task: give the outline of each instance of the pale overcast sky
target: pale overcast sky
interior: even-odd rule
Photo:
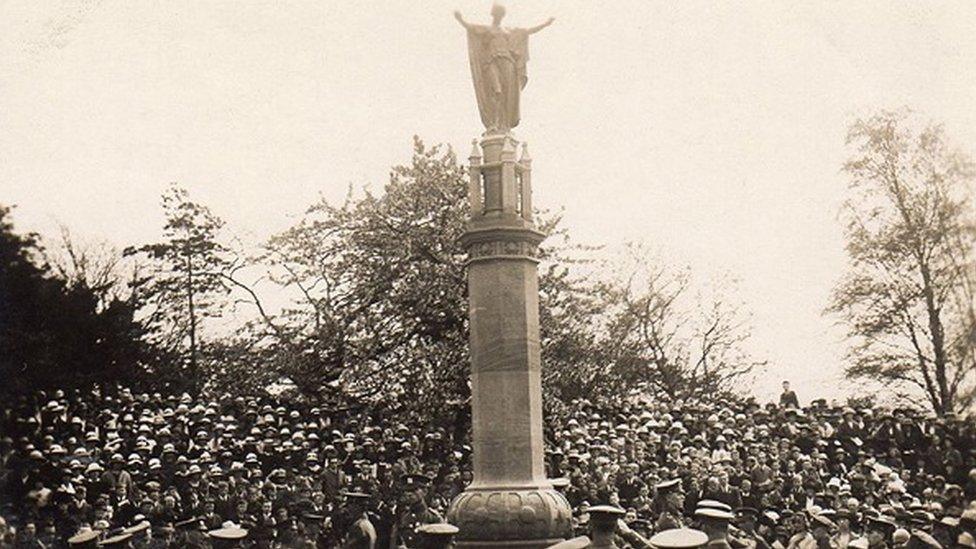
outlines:
[[[844,194],[844,129],[855,116],[885,107],[909,106],[946,123],[948,133],[968,151],[976,151],[976,9],[972,2],[780,2],[593,2],[552,0],[508,3],[508,26],[532,26],[554,15],[556,24],[533,37],[519,136],[532,144],[537,206],[566,209],[565,222],[578,240],[611,245],[639,239],[706,278],[727,273],[740,280],[740,295],[754,315],[756,348],[774,364],[755,388],[763,399],[774,395],[782,378],[792,379],[803,400],[846,394],[852,387],[840,382],[843,332],[820,314],[846,262],[837,211]],[[59,221],[88,238],[104,238],[120,246],[156,239],[162,226],[158,195],[169,182],[178,181],[221,216],[236,233],[255,242],[288,225],[320,193],[338,200],[349,184],[381,186],[391,166],[409,160],[412,136],[453,145],[464,156],[481,129],[468,69],[464,33],[451,16],[459,8],[470,21],[487,22],[490,1],[256,1],[0,0],[0,203],[17,204],[17,226],[50,234]]]

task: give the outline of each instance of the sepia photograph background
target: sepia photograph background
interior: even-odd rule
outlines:
[[[563,225],[577,243],[603,247],[595,253],[609,258],[625,254],[626,243],[638,243],[660,263],[692,273],[695,291],[719,286],[749,319],[748,351],[768,362],[742,383],[762,401],[774,399],[787,378],[803,399],[841,399],[871,388],[842,378],[849,344],[837,318],[824,312],[847,264],[840,209],[848,195],[846,132],[852,121],[884,109],[910,109],[925,121],[941,122],[956,144],[971,154],[976,148],[976,11],[969,2],[626,2],[538,1],[510,3],[505,25],[530,27],[554,15],[556,23],[532,39],[522,122],[514,133],[533,150],[535,206],[562,213]],[[415,135],[429,145],[448,144],[463,162],[481,128],[471,83],[463,31],[451,15],[459,9],[469,21],[486,23],[489,2],[203,2],[35,1],[5,0],[0,5],[0,192],[18,228],[55,240],[64,226],[77,238],[123,249],[159,239],[164,220],[159,197],[174,182],[226,221],[226,230],[248,249],[290,226],[320,197],[339,204],[346,195],[381,191],[392,167],[409,161]],[[233,331],[255,313],[245,306],[207,324],[216,333]],[[280,308],[288,299],[269,289],[267,302]]]

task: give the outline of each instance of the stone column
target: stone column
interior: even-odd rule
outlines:
[[[552,487],[545,474],[542,423],[537,248],[545,235],[536,229],[531,216],[531,162],[525,148],[521,160],[516,160],[518,142],[510,135],[492,134],[475,143],[470,159],[471,216],[461,241],[469,256],[468,273],[473,440],[473,483],[453,501],[447,519],[460,528],[457,538],[458,547],[546,547],[571,535],[571,509],[566,498]]]

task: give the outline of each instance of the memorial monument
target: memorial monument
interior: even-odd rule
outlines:
[[[507,29],[500,26],[505,9],[496,4],[492,9],[493,23],[489,26],[468,24],[458,12],[454,15],[467,31],[469,59],[480,116],[486,130],[479,141],[475,139],[469,161],[470,218],[461,241],[468,253],[468,274],[473,446],[473,482],[452,502],[447,519],[458,527],[457,547],[545,547],[571,536],[571,508],[564,496],[553,488],[544,470],[537,258],[537,248],[545,236],[537,230],[532,217],[532,162],[527,148],[510,133],[520,120],[520,96],[527,79],[528,36],[551,24],[553,20],[529,29]]]

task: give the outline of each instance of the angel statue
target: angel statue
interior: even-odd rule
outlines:
[[[520,122],[520,94],[527,81],[526,66],[528,59],[528,36],[541,30],[553,23],[554,17],[539,25],[526,29],[501,27],[501,22],[506,12],[503,6],[495,3],[491,10],[492,22],[490,26],[472,24],[465,21],[460,12],[455,12],[455,17],[467,31],[469,60],[481,119],[489,133],[506,133]]]

